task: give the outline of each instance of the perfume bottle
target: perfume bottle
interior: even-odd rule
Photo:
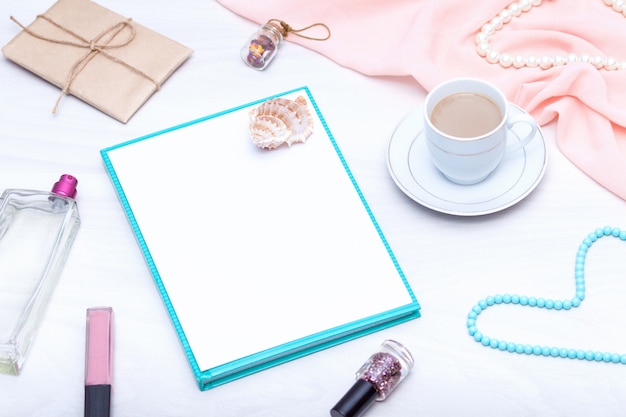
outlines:
[[[0,372],[15,375],[19,375],[63,266],[80,225],[80,219],[75,199],[77,182],[76,178],[70,175],[62,175],[52,188],[51,192],[30,190],[8,189],[0,196]]]
[[[380,347],[361,367],[356,374],[356,381],[348,391],[330,411],[331,417],[357,417],[361,415],[376,401],[384,401],[388,396],[408,374],[414,365],[413,357],[407,349],[399,342],[392,340],[385,340]]]

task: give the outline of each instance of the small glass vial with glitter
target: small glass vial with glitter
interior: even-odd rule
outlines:
[[[330,411],[331,417],[357,417],[361,415],[376,401],[384,401],[389,395],[408,374],[414,365],[413,357],[407,349],[399,342],[392,340],[385,340],[380,347],[361,367],[356,374],[356,381],[350,389]]]
[[[247,43],[241,50],[241,56],[244,62],[251,67],[258,70],[264,70],[269,64],[275,56],[284,37],[284,30],[278,25],[270,21],[263,25],[256,33],[252,35]]]
[[[63,175],[53,186],[51,192],[16,189],[7,189],[0,197],[0,373],[19,375],[65,261],[80,225],[80,218],[75,200],[77,181],[72,175]]]

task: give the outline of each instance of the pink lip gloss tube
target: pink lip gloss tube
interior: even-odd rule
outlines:
[[[87,309],[86,336],[86,358],[85,381],[85,402],[84,417],[110,417],[110,411],[112,376],[112,327],[113,311],[111,307],[94,307]]]

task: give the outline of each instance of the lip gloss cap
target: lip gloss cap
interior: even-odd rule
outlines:
[[[77,195],[77,186],[78,180],[74,176],[67,174],[63,174],[60,178],[53,186],[51,192],[58,195],[73,198]]]
[[[357,417],[363,414],[376,400],[378,396],[378,392],[374,385],[362,379],[358,379],[349,390],[330,411],[331,417]]]

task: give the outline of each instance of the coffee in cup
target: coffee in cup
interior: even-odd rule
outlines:
[[[503,116],[501,111],[497,104],[490,98],[482,94],[470,92],[458,92],[445,97],[436,104],[431,113],[430,117],[433,124],[436,128],[446,134],[460,138],[471,138],[481,136],[490,132],[496,128],[502,120]]]

